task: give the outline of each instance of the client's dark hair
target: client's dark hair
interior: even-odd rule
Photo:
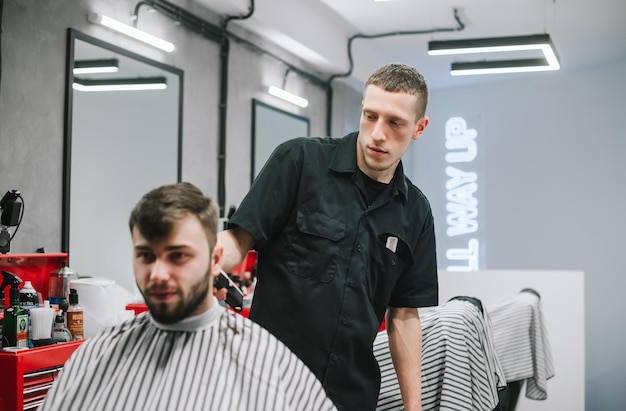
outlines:
[[[129,227],[131,231],[136,227],[141,235],[149,242],[158,242],[166,238],[171,232],[176,222],[185,216],[190,214],[197,217],[205,230],[211,253],[216,243],[217,229],[219,210],[217,205],[212,199],[205,196],[200,189],[189,183],[184,182],[158,187],[145,194],[132,211],[129,220]]]

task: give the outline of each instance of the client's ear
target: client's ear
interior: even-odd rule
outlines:
[[[214,248],[212,255],[212,261],[211,274],[215,277],[219,275],[222,268],[224,248],[221,244],[217,243]]]

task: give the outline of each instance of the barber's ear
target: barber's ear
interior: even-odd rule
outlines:
[[[219,275],[222,268],[224,250],[223,245],[219,244],[215,245],[212,256],[212,264],[211,273],[215,278]]]
[[[425,116],[424,116],[417,121],[417,126],[415,131],[412,137],[413,140],[418,140],[421,136],[427,126],[429,122],[429,118]]]

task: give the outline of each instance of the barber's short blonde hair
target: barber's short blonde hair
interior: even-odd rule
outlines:
[[[411,66],[399,63],[391,63],[379,68],[372,73],[364,86],[373,85],[379,87],[388,92],[401,92],[417,96],[417,108],[416,106],[417,120],[425,116],[429,96],[429,92],[427,84],[423,76],[418,70]]]

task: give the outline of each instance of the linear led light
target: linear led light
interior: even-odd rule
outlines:
[[[543,53],[543,58],[495,61],[486,61],[462,63],[453,63],[451,74],[456,75],[484,74],[558,70],[560,66],[558,59],[549,35],[545,34],[510,37],[488,38],[442,41],[430,41],[428,55],[445,55],[468,54],[538,50]]]
[[[308,100],[306,99],[286,91],[282,89],[275,86],[270,86],[268,92],[269,94],[282,99],[303,108],[308,106]]]
[[[106,73],[111,73],[119,71],[119,60],[113,58],[111,59],[105,59],[83,60],[78,60],[74,62],[73,74],[83,74]]]
[[[503,60],[499,61],[458,62],[452,63],[450,72],[452,76],[491,74],[533,72],[550,70],[548,64],[545,59],[539,58],[537,59]]]
[[[95,24],[99,24],[119,32],[133,38],[168,52],[172,52],[176,49],[174,44],[142,31],[113,19],[105,15],[97,13],[89,13],[88,18],[89,21]]]
[[[155,90],[161,90],[167,88],[167,82],[165,77],[150,77],[128,78],[100,79],[95,80],[89,79],[83,79],[75,77],[73,85],[74,90],[86,92],[99,91],[132,91]]]

